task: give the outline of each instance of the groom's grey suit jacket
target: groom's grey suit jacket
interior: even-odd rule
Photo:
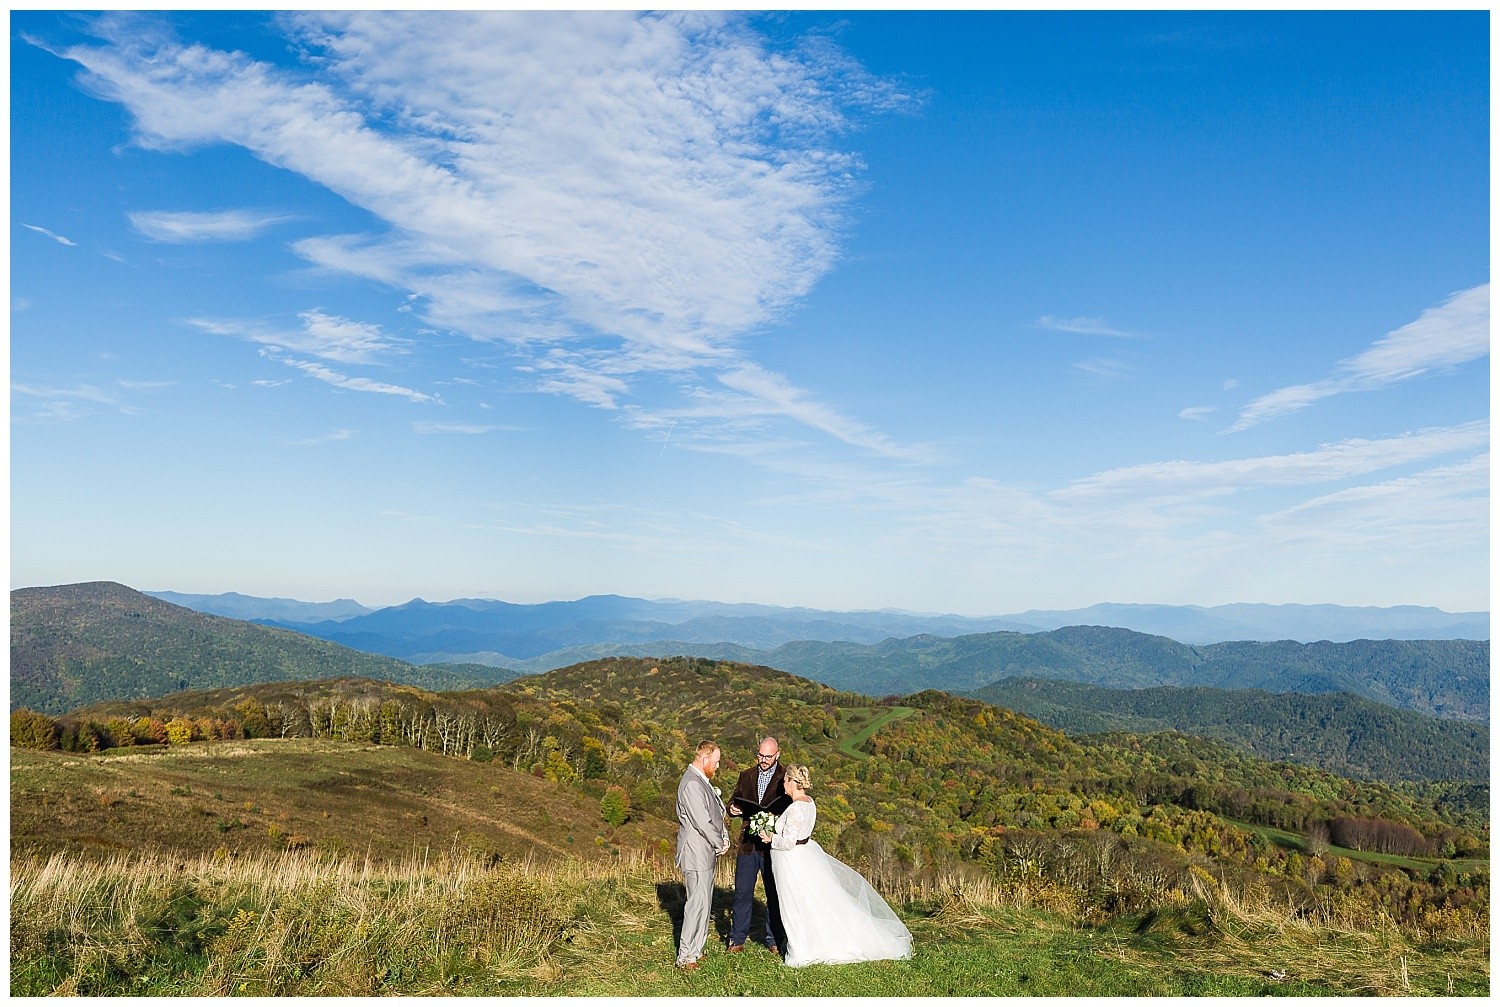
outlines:
[[[712,870],[717,852],[728,843],[728,835],[725,825],[725,808],[719,793],[696,767],[690,765],[681,778],[677,793],[676,810],[680,826],[677,839],[676,864],[683,872]]]

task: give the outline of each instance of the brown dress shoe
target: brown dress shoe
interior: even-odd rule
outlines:
[[[742,953],[744,945],[742,944],[730,944],[726,949],[727,953],[733,954]]]
[[[701,968],[701,963],[695,960],[676,964],[677,968],[685,972],[690,972],[695,971]]]

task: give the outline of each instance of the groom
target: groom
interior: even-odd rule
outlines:
[[[697,746],[694,760],[684,771],[677,793],[676,811],[680,826],[677,840],[676,863],[684,876],[686,900],[676,965],[686,971],[696,971],[706,942],[712,898],[715,858],[729,850],[730,840],[725,824],[723,803],[711,780],[720,765],[721,751],[716,742],[704,741]]]
[[[744,823],[738,846],[734,887],[731,931],[727,949],[729,953],[741,953],[749,931],[757,875],[764,878],[767,912],[766,946],[775,954],[786,945],[771,862],[770,844],[750,832],[748,816],[739,802],[780,810],[787,803],[783,782],[784,770],[779,761],[779,745],[774,737],[766,737],[759,743],[755,765],[746,769],[739,776],[729,807],[730,816],[741,817]]]

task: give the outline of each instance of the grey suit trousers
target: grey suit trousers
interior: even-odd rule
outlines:
[[[707,941],[714,882],[714,871],[712,867],[707,870],[684,871],[686,901],[677,959],[678,965],[697,960],[701,956]]]

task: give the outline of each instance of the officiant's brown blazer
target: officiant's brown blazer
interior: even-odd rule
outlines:
[[[784,779],[784,767],[779,758],[765,792],[764,802],[757,802],[757,793],[759,769],[755,764],[740,772],[731,800],[741,797],[750,802],[769,804],[779,797],[785,796]],[[742,817],[743,824],[736,854],[740,855],[757,851],[769,852],[770,844],[759,839],[750,832],[749,821],[752,815],[747,814]]]

